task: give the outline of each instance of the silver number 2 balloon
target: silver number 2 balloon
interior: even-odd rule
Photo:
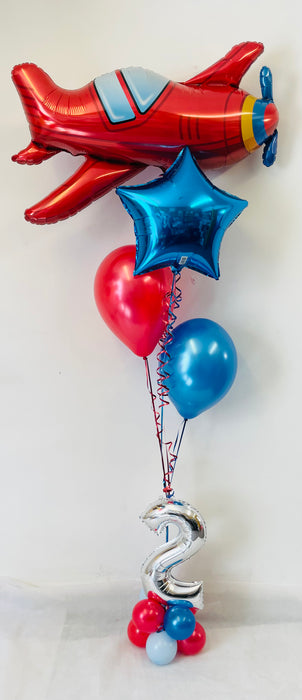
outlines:
[[[150,590],[165,600],[182,599],[192,603],[196,607],[203,609],[203,582],[182,582],[173,576],[172,569],[194,555],[206,541],[206,524],[198,511],[186,502],[177,500],[173,498],[168,499],[162,498],[147,508],[141,516],[142,521],[152,530],[160,534],[164,528],[170,525],[176,525],[178,532],[177,536],[159,547],[146,558],[141,570],[142,583],[146,595]]]

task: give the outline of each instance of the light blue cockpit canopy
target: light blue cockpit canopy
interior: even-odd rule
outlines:
[[[99,76],[94,80],[94,84],[99,97],[106,113],[109,119],[112,123],[118,123],[128,121],[135,119],[135,115],[115,72],[115,71]]]
[[[159,96],[169,82],[166,78],[151,71],[138,67],[129,67],[121,71],[123,77],[138,109],[141,113],[145,114]],[[119,81],[115,71],[103,75],[95,79],[94,83],[98,96],[109,119],[113,123],[118,123],[130,121],[135,119],[135,114]]]
[[[121,71],[136,104],[141,113],[145,113],[152,105],[156,100],[167,85],[169,81],[164,77],[150,70],[139,67],[129,67]]]

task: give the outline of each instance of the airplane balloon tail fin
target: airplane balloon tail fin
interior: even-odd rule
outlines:
[[[42,110],[50,93],[57,89],[55,84],[47,74],[40,68],[32,63],[24,63],[14,67],[12,71],[12,79],[18,91],[30,128],[32,139],[39,142],[39,134],[40,128],[43,124]]]

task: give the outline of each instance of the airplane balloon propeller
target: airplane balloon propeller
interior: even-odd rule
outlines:
[[[273,101],[271,71],[265,66],[260,73],[261,99],[256,98],[239,88],[242,77],[264,48],[262,43],[244,42],[234,47],[217,63],[185,82],[174,82],[149,70],[131,67],[102,75],[79,90],[60,89],[43,70],[31,63],[18,64],[12,71],[12,78],[19,93],[30,128],[31,140],[29,146],[11,158],[21,164],[38,164],[62,151],[85,156],[85,161],[67,181],[41,201],[25,211],[25,219],[36,224],[54,223],[76,213],[90,203],[143,170],[148,165],[158,166],[164,171],[171,166],[182,149],[187,145],[203,170],[232,165],[263,145],[263,161],[266,166],[271,166],[276,158],[278,113]]]

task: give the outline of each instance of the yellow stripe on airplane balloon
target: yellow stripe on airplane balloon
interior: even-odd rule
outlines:
[[[245,147],[248,152],[252,152],[260,146],[255,139],[253,129],[253,110],[256,98],[249,94],[245,99],[243,104],[241,118],[241,130],[243,142]]]

